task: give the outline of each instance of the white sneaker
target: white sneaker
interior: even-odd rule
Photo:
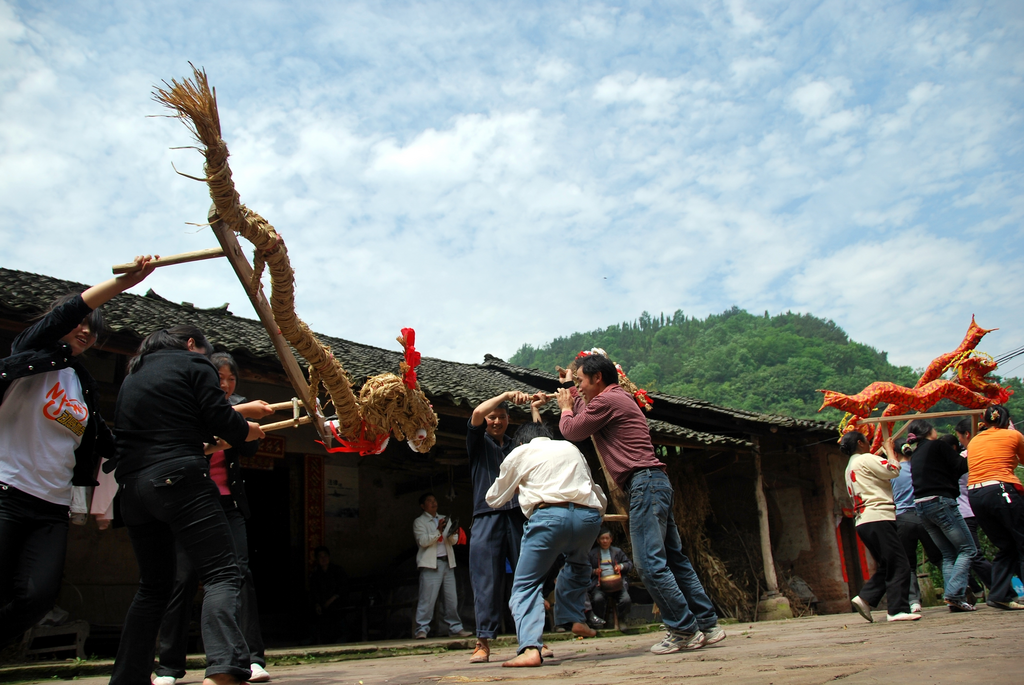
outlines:
[[[852,607],[864,618],[869,622],[874,622],[871,613],[871,608],[867,603],[867,602],[858,596],[855,596],[851,601]]]
[[[726,633],[722,627],[717,624],[706,630],[702,631],[705,636],[705,646],[714,644],[726,638]]]
[[[248,682],[257,683],[267,682],[271,680],[270,674],[259,664],[254,663],[250,665],[251,672],[251,676]]]
[[[683,650],[691,650],[698,649],[705,645],[705,635],[699,630],[693,633],[687,633],[679,631],[670,630],[662,641],[651,647],[650,651],[655,654],[667,654],[677,652]]]
[[[890,614],[887,615],[887,621],[891,622],[900,621],[914,621],[922,618],[921,614],[900,612],[894,615]]]
[[[911,613],[916,614],[921,614],[922,610],[922,605],[918,603],[913,603],[910,607]]]
[[[176,677],[166,676],[157,676],[153,681],[153,685],[175,685],[176,681]]]

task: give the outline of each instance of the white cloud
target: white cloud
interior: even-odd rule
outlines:
[[[424,353],[475,362],[486,352],[507,356],[521,345],[633,318],[643,309],[703,315],[738,305],[754,311],[800,309],[837,320],[857,339],[890,351],[896,360],[921,366],[959,335],[974,310],[985,325],[1001,325],[993,350],[1024,344],[1024,329],[1007,308],[981,303],[984,283],[1007,276],[1003,290],[1016,293],[1024,210],[1024,175],[1020,171],[1024,23],[1012,2],[925,7],[906,2],[625,4],[412,2],[403,4],[191,3],[162,6],[93,0],[69,5],[0,3],[0,230],[5,266],[95,283],[110,265],[140,252],[182,252],[212,245],[210,233],[184,225],[206,219],[207,189],[172,172],[200,173],[201,157],[171,147],[191,144],[179,123],[145,117],[162,112],[148,99],[152,84],[188,74],[186,59],[206,68],[218,91],[223,129],[241,199],[283,232],[297,273],[299,312],[316,330],[390,348],[400,327],[414,325]],[[158,271],[145,285],[172,299],[250,311],[230,270],[209,262]],[[567,309],[551,296],[562,285],[593,300]],[[851,263],[881,286],[842,278]],[[913,317],[886,314],[914,301]],[[209,26],[232,26],[211,40]]]

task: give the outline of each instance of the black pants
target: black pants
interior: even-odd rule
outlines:
[[[202,455],[161,462],[120,479],[122,512],[140,569],[140,587],[127,613],[110,685],[136,685],[149,682],[159,627],[173,588],[176,571],[175,540],[181,543],[205,588],[202,618],[202,632],[207,660],[206,676],[223,673],[245,681],[251,676],[248,650],[238,622],[242,578],[230,527],[219,499],[219,491],[208,475],[208,462]]]
[[[922,544],[928,561],[941,570],[942,564],[942,554],[920,520],[915,510],[911,509],[896,515],[897,532],[907,558],[909,566],[910,596],[919,604],[921,600],[917,577],[917,555],[918,541]]]
[[[908,613],[910,609],[908,601],[910,569],[907,558],[897,532],[897,527],[895,521],[881,521],[856,525],[857,533],[876,562],[876,571],[857,594],[873,608],[879,603],[883,594],[887,596],[888,614]]]
[[[613,592],[609,591],[605,592],[599,586],[594,588],[590,596],[594,612],[599,618],[604,619],[606,615],[607,603],[609,599],[615,604],[617,613],[621,622],[627,618],[632,605],[632,601],[628,591],[628,589],[624,581],[623,586],[620,590]]]
[[[977,521],[998,550],[992,563],[989,600],[1005,603],[1017,599],[1011,581],[1013,574],[1024,578],[1024,497],[1009,483],[969,490],[968,496]]]
[[[986,559],[982,551],[980,541],[978,534],[978,525],[976,517],[964,517],[964,520],[967,525],[977,548],[977,553],[972,561],[971,570],[980,582],[986,587],[991,587],[992,581],[992,563]],[[980,590],[972,578],[968,585],[972,590],[976,591]]]
[[[34,625],[53,607],[61,586],[66,550],[69,521],[69,507],[48,502],[4,484],[0,484],[0,648],[17,640],[27,630]]]
[[[176,575],[171,596],[160,627],[159,652],[159,663],[155,671],[157,676],[170,676],[180,680],[186,673],[186,657],[188,636],[193,602],[199,583],[199,577],[185,550],[180,544],[176,544]],[[249,662],[266,666],[252,574],[249,568],[247,537],[244,517],[235,505],[232,497],[222,495],[221,500],[233,537],[235,551],[243,577],[239,622],[250,653]]]

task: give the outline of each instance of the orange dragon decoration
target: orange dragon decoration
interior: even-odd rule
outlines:
[[[985,377],[996,369],[996,362],[988,355],[976,351],[976,346],[986,334],[996,329],[982,329],[973,319],[963,340],[955,350],[935,358],[912,389],[889,382],[874,382],[855,395],[849,395],[829,390],[820,390],[824,395],[822,408],[833,407],[848,413],[840,424],[840,434],[856,430],[862,432],[873,442],[871,451],[875,451],[881,446],[882,432],[875,430],[873,425],[860,425],[860,419],[869,417],[873,409],[882,401],[888,404],[881,416],[893,416],[907,414],[913,410],[925,412],[941,400],[947,398],[966,408],[975,409],[1006,402],[1014,392]],[[949,380],[939,378],[948,370],[953,370],[953,378]]]

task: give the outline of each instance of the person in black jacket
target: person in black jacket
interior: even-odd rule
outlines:
[[[606,614],[607,601],[609,597],[615,604],[620,623],[624,623],[629,613],[632,603],[628,590],[628,584],[625,577],[633,568],[633,563],[620,548],[612,546],[613,539],[611,531],[603,527],[598,535],[597,546],[591,549],[589,556],[594,576],[590,592],[593,611],[597,618],[603,620]],[[602,578],[612,579],[602,583]],[[617,574],[618,580],[614,579]]]
[[[240,623],[250,655],[251,682],[265,682],[271,680],[267,671],[254,586],[249,561],[246,524],[250,511],[242,476],[240,458],[252,457],[258,449],[259,441],[246,442],[236,448],[219,440],[216,444],[207,445],[204,451],[210,458],[210,476],[220,491],[220,501],[230,525],[243,578],[240,613]],[[160,627],[159,660],[152,685],[172,685],[186,674],[186,651],[193,602],[198,586],[198,575],[183,547],[176,543],[176,576],[172,594]],[[219,352],[211,355],[210,360],[217,369],[221,388],[229,402],[238,411],[248,416],[268,415],[274,412],[262,401],[247,403],[244,397],[234,394],[240,372],[234,359],[229,353]]]
[[[221,503],[219,489],[210,477],[203,446],[218,437],[235,446],[264,437],[259,425],[248,421],[226,401],[216,369],[206,356],[212,349],[199,328],[183,325],[153,333],[142,342],[138,354],[129,362],[129,373],[121,387],[116,407],[116,476],[120,489],[122,515],[140,568],[140,586],[126,616],[110,683],[114,685],[149,683],[159,626],[175,581],[175,541],[183,547],[205,588],[201,627],[207,662],[204,685],[234,685],[251,678],[249,654],[238,620],[242,576],[231,528]]]
[[[960,476],[968,471],[967,460],[942,441],[937,440],[938,435],[932,424],[922,418],[909,423],[907,441],[902,448],[904,454],[911,457],[915,509],[929,535],[941,551],[943,559],[944,599],[951,612],[975,611],[975,607],[965,600],[971,563],[977,551],[973,539],[957,505]]]
[[[11,356],[0,361],[0,586],[0,648],[18,638],[50,610],[60,589],[65,560],[72,486],[95,486],[99,457],[113,455],[113,439],[97,409],[96,383],[77,358],[94,344],[105,325],[98,307],[152,273],[151,257],[136,257],[137,269],[77,293],[58,298],[43,317],[15,338]]]

